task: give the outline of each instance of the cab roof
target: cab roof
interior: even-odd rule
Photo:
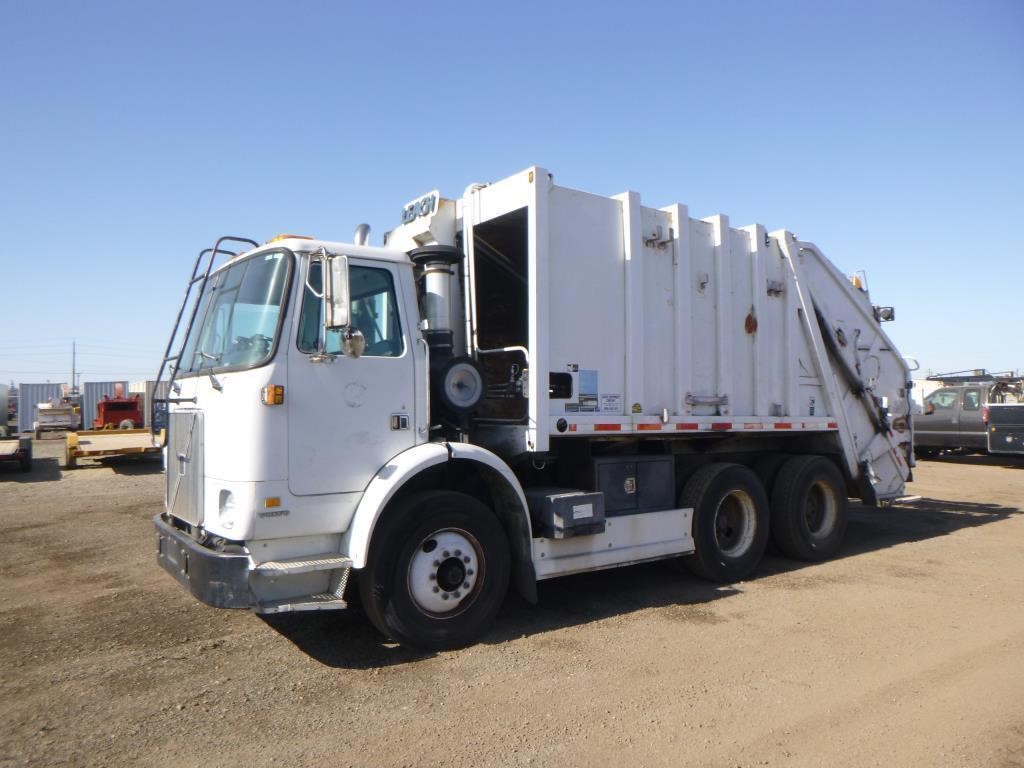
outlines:
[[[286,248],[296,253],[315,251],[322,247],[330,253],[382,261],[405,264],[411,264],[408,254],[404,251],[390,248],[368,246],[289,235],[268,241],[262,245],[239,254],[230,260],[237,260],[258,252],[280,248]]]

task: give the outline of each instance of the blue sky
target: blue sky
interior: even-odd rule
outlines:
[[[433,188],[457,197],[470,182],[496,180],[535,163],[551,170],[560,184],[606,195],[637,189],[648,206],[685,202],[694,217],[726,212],[735,226],[758,222],[813,240],[844,272],[866,271],[874,303],[897,306],[897,321],[886,326],[901,351],[933,371],[969,368],[1024,369],[1024,1],[824,3],[812,2],[591,3],[101,2],[0,1],[4,62],[0,68],[0,222],[6,310],[0,336],[0,382],[68,381],[75,338],[82,381],[153,378],[195,254],[223,233],[265,240],[283,231],[348,241],[359,221],[373,225],[372,243],[397,222],[401,204]]]

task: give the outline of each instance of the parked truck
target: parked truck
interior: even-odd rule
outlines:
[[[848,495],[881,506],[902,495],[912,467],[909,372],[878,321],[893,312],[876,306],[808,241],[758,225],[733,228],[724,215],[694,220],[683,205],[647,208],[635,191],[608,198],[555,185],[550,172],[535,166],[494,184],[474,184],[455,200],[430,191],[402,208],[401,223],[372,248],[361,225],[352,244],[288,235],[264,243],[226,236],[197,257],[158,379],[169,382],[166,507],[155,518],[159,564],[208,605],[272,613],[345,608],[352,588],[379,631],[412,647],[447,648],[473,642],[493,620],[510,584],[528,601],[536,601],[540,579],[678,557],[698,576],[721,582],[738,582],[753,573],[770,538],[785,555],[814,562],[834,555],[844,538]]]
[[[63,431],[67,432],[77,430],[81,424],[81,410],[75,395],[56,398],[37,404],[36,418],[33,424],[34,435],[37,440],[41,439],[43,433],[49,431]]]
[[[926,380],[938,386],[923,399],[923,411],[915,417],[914,445],[916,454],[921,457],[934,456],[944,451],[962,453],[980,452],[1011,453],[1024,453],[1024,408],[1015,407],[1024,401],[1024,378],[1012,372],[992,373],[984,368],[931,375]]]

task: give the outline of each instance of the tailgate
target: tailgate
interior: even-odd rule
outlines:
[[[1024,404],[997,404],[988,406],[988,449],[990,453],[1015,454],[1024,455]]]

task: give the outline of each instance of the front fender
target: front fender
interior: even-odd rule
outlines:
[[[401,453],[391,459],[371,480],[356,509],[348,529],[342,536],[341,551],[352,559],[354,568],[359,569],[365,566],[372,531],[380,514],[397,491],[410,479],[426,469],[449,460],[447,445],[439,443],[424,443]]]
[[[385,465],[370,482],[356,509],[349,527],[342,537],[341,551],[353,560],[353,568],[360,569],[365,566],[370,543],[375,526],[381,514],[395,494],[410,480],[425,470],[451,460],[469,461],[483,465],[497,472],[514,492],[520,504],[526,528],[527,536],[531,536],[529,518],[525,496],[515,475],[504,461],[494,454],[478,446],[460,443],[426,443],[414,447],[396,456]]]

